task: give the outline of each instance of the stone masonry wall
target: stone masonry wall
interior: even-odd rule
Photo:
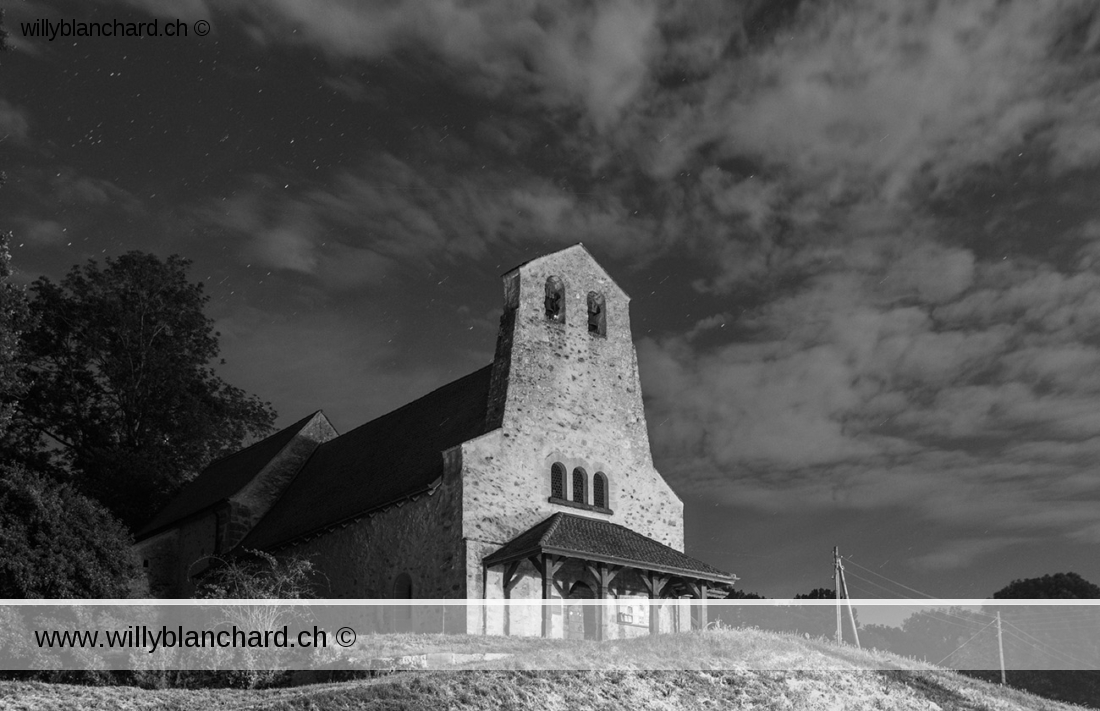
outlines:
[[[324,576],[319,582],[321,597],[372,599],[392,599],[395,579],[406,572],[411,576],[413,599],[465,598],[465,551],[461,538],[460,501],[461,483],[458,474],[461,465],[459,449],[444,453],[445,471],[442,482],[431,495],[426,494],[337,528],[305,542],[280,550],[279,556],[296,555],[309,559]],[[412,630],[437,631],[438,620],[429,619],[413,608]],[[465,632],[465,620],[448,621],[448,632]]]

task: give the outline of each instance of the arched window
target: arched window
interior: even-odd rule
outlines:
[[[564,323],[565,319],[565,288],[563,280],[556,276],[551,276],[546,280],[545,295],[545,313],[547,320],[557,323]]]
[[[598,471],[593,478],[593,505],[597,508],[608,508],[608,500],[607,479],[604,473]]]
[[[551,498],[565,499],[565,483],[566,469],[561,463],[553,463],[551,470]]]
[[[395,580],[393,588],[393,599],[413,599],[413,594],[411,578],[408,573],[401,573]]]
[[[606,336],[606,306],[604,296],[596,292],[588,292],[588,329],[590,333],[600,336]]]
[[[573,478],[572,482],[573,486],[572,499],[575,503],[585,504],[587,501],[586,491],[587,487],[587,475],[583,468],[578,467],[573,470]]]

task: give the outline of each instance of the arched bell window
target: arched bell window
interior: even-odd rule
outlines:
[[[560,277],[552,276],[547,279],[545,289],[545,315],[547,320],[556,323],[564,323],[565,319],[565,288],[564,283]]]
[[[551,470],[551,498],[565,499],[565,483],[566,469],[561,463],[553,463]]]
[[[583,468],[578,467],[573,470],[573,477],[572,482],[573,486],[572,499],[574,503],[584,504],[587,503],[587,474]]]
[[[588,292],[588,331],[592,334],[603,337],[606,336],[606,305],[605,300],[602,294],[595,292]]]
[[[608,509],[608,487],[606,475],[602,472],[597,472],[593,478],[593,505],[597,508]]]

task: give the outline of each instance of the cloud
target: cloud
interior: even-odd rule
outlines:
[[[327,184],[292,190],[269,176],[256,176],[233,197],[198,209],[200,220],[239,237],[242,259],[275,268],[313,275],[332,286],[352,289],[370,284],[399,264],[432,264],[441,269],[467,259],[482,260],[503,246],[546,245],[562,247],[581,241],[616,255],[642,255],[668,235],[648,220],[636,217],[611,191],[581,196],[535,174],[483,168],[461,171],[424,161],[402,160],[388,153],[371,154],[358,168],[337,174]]]
[[[55,198],[62,203],[72,206],[101,208],[106,207],[117,208],[130,213],[142,212],[142,203],[132,193],[119,187],[109,180],[82,175],[70,168],[60,168],[49,180]]]
[[[29,138],[30,122],[26,111],[1,98],[0,99],[0,142],[5,141],[23,142]]]
[[[829,272],[774,294],[759,307],[729,320],[741,337],[732,341],[696,340],[700,331],[642,340],[638,351],[653,443],[659,462],[685,492],[706,492],[710,499],[761,510],[818,511],[841,506],[862,511],[901,506],[926,519],[957,530],[986,526],[997,545],[1008,545],[1012,533],[1094,540],[1098,499],[1095,477],[1077,475],[1095,455],[1100,427],[1099,275],[1088,269],[1065,273],[1039,262],[980,262],[967,250],[928,242],[890,242],[888,248],[872,240],[852,243]],[[970,554],[961,549],[948,556],[960,566]],[[925,563],[943,566],[951,562],[941,556]]]
[[[113,0],[117,3],[128,5],[143,10],[156,17],[164,17],[183,20],[189,22],[202,19],[212,20],[211,7],[203,0]]]
[[[58,222],[51,220],[23,219],[16,232],[16,237],[20,242],[24,241],[40,245],[49,245],[58,244],[65,240],[65,228]]]
[[[1098,16],[1089,3],[1059,2],[1042,8],[1022,2],[912,3],[887,1],[807,4],[769,37],[731,40],[720,60],[705,52],[675,100],[655,98],[625,120],[605,151],[630,153],[662,188],[663,199],[681,208],[687,229],[678,246],[706,255],[712,272],[695,286],[713,301],[714,318],[727,326],[649,337],[638,345],[655,457],[683,491],[762,511],[878,510],[897,505],[962,537],[959,549],[933,553],[923,564],[941,568],[964,564],[980,553],[1042,536],[1092,541],[1096,534],[1096,481],[1077,475],[1096,449],[1100,318],[1100,232],[1091,221],[1079,227],[1050,222],[1010,243],[979,207],[975,195],[1008,192],[1021,177],[1040,185],[1074,170],[1090,186],[1100,165],[1096,135]],[[1055,245],[1078,245],[1073,257],[1054,261]],[[965,542],[976,525],[989,535]]]
[[[934,552],[917,557],[912,562],[916,567],[930,571],[957,570],[970,567],[974,562],[1004,548],[1028,542],[1027,538],[1008,536],[997,536],[993,537],[954,540],[948,545],[942,545]]]
[[[338,61],[400,56],[403,51],[415,49],[450,69],[453,76],[476,92],[495,97],[506,93],[518,100],[528,96],[538,105],[584,113],[598,130],[607,130],[639,94],[649,75],[649,66],[659,42],[657,3],[646,0],[617,0],[609,3],[569,2],[464,3],[455,1],[409,0],[387,3],[358,3],[347,0],[274,0],[267,2],[240,0],[222,7],[246,19],[252,36],[267,44],[309,43]],[[155,14],[162,11],[160,0],[133,0]],[[209,8],[192,8],[196,16]]]

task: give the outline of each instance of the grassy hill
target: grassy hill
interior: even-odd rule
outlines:
[[[557,640],[397,635],[371,638],[362,655],[378,655],[380,650],[399,655],[435,653],[508,653],[508,658],[478,663],[478,669],[385,672],[371,678],[266,690],[210,689],[196,690],[77,686],[36,682],[0,682],[0,708],[24,711],[108,709],[115,711],[195,709],[310,711],[476,710],[505,711],[596,709],[607,711],[729,709],[815,709],[953,710],[1080,709],[893,656],[835,647],[826,642],[751,630],[721,630],[608,643],[567,643]],[[668,670],[673,665],[690,665],[691,671]],[[568,671],[588,667],[600,671]]]

